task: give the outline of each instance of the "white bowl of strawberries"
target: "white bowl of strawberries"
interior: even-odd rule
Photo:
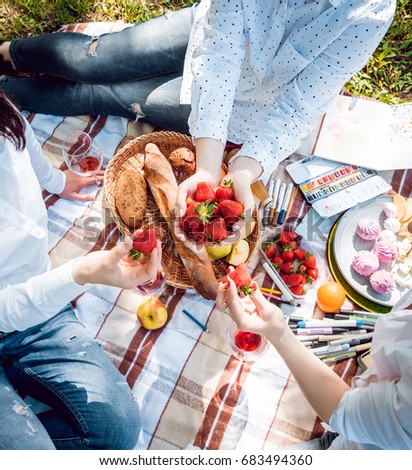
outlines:
[[[271,268],[273,273],[279,284],[289,291],[294,298],[304,298],[307,292],[315,286],[319,277],[319,270],[316,257],[310,250],[310,246],[301,236],[296,234],[291,226],[287,225],[284,227],[275,229],[266,235],[262,240],[260,244],[260,250],[264,259]]]

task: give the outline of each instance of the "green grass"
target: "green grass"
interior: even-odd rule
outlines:
[[[10,39],[18,37],[25,37],[54,31],[64,24],[76,22],[99,21],[114,21],[121,20],[132,23],[141,22],[163,14],[168,11],[192,5],[196,0],[161,0],[155,1],[143,0],[3,0],[0,4],[0,37],[4,39]],[[383,39],[380,45],[364,68],[351,79],[346,85],[346,89],[352,93],[365,95],[389,103],[397,103],[412,99],[412,0],[398,0],[396,16],[389,30]]]
[[[365,95],[389,103],[396,103],[412,100],[412,0],[398,0],[395,18],[387,33],[382,40],[379,46],[362,71],[355,74],[346,87],[352,93]]]

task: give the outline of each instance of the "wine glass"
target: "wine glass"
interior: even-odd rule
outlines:
[[[232,322],[227,331],[226,336],[228,343],[231,347],[236,357],[242,361],[247,362],[254,362],[263,356],[266,352],[268,350],[269,344],[266,338],[259,334],[247,331],[239,330],[235,322]]]
[[[97,180],[96,174],[101,168],[103,164],[103,155],[101,150],[95,143],[89,134],[82,131],[74,131],[67,136],[63,142],[62,147],[64,159],[69,169],[76,174],[85,177],[90,176],[94,176],[96,184],[99,187],[103,186],[101,182]]]
[[[156,294],[160,294],[166,285],[166,281],[168,276],[167,269],[164,263],[162,263],[155,277],[139,285],[132,289],[132,291],[142,295],[146,295],[153,296]]]

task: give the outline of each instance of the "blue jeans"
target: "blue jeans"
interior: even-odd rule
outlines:
[[[303,442],[290,446],[284,448],[289,451],[292,450],[328,450],[334,440],[339,434],[332,432],[328,431],[320,438],[316,438],[309,441]]]
[[[103,350],[93,340],[68,306],[47,322],[22,331],[9,334],[0,339],[0,449],[26,450],[63,449],[132,449],[137,442],[140,426],[139,409],[124,378],[109,360]],[[23,396],[30,396],[48,405],[51,409],[35,415],[23,400]]]
[[[191,106],[179,104],[184,60],[193,20],[194,11],[192,7],[183,9],[115,33],[104,34],[95,38],[79,33],[56,33],[12,41],[10,51],[13,66],[19,71],[43,74],[35,77],[8,77],[3,79],[0,85],[11,99],[22,109],[46,114],[63,115],[113,115],[133,119],[137,117],[143,121],[162,128],[188,133],[188,118]]]

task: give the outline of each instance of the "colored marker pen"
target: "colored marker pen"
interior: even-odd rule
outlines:
[[[287,210],[289,204],[293,189],[293,183],[289,183],[287,187],[286,192],[284,198],[282,202],[282,205],[277,222],[280,226],[284,222]]]
[[[318,321],[314,320],[308,320],[300,321],[296,324],[298,328],[322,328],[327,326],[336,327],[358,327],[363,326],[364,322],[361,320],[353,320],[350,319],[346,320],[325,320],[327,321],[322,320]]]
[[[347,329],[343,328],[332,328],[332,326],[326,327],[326,326],[322,328],[297,328],[297,331],[296,329],[298,335],[331,335],[335,333],[340,333],[348,331]]]
[[[314,354],[318,356],[329,355],[332,353],[335,353],[345,351],[349,349],[350,345],[347,343],[343,344],[341,344],[333,346],[329,345],[316,348],[312,350],[311,350]]]

